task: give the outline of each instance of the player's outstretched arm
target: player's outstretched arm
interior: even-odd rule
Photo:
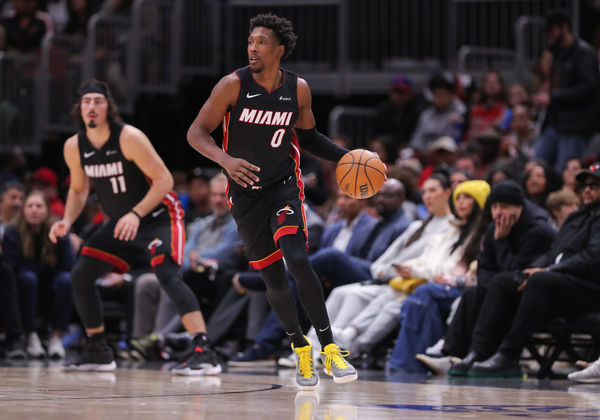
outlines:
[[[72,225],[83,209],[85,205],[89,191],[89,181],[87,176],[81,166],[77,138],[77,134],[66,140],[63,150],[65,160],[70,172],[70,184],[66,202],[64,215],[63,219],[58,221],[53,224],[49,232],[50,241],[57,243],[57,237],[63,237],[68,233]]]
[[[317,131],[314,115],[312,111],[312,100],[310,88],[304,79],[298,78],[298,102],[299,114],[295,125],[295,129],[301,148],[306,150],[315,155],[327,160],[338,162],[341,158],[348,150],[339,146],[326,136]]]
[[[240,88],[240,81],[234,73],[222,78],[213,89],[209,98],[204,104],[189,129],[187,135],[188,143],[197,151],[215,162],[225,169],[229,175],[235,182],[244,187],[258,182],[260,178],[255,174],[261,169],[244,159],[234,158],[217,146],[211,134],[223,120],[228,111],[235,105]]]

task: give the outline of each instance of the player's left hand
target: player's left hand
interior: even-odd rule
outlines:
[[[140,222],[139,218],[130,211],[120,218],[117,223],[114,230],[114,238],[124,241],[131,241],[136,237]]]

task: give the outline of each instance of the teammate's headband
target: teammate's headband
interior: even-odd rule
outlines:
[[[97,84],[93,84],[84,88],[80,93],[80,97],[82,97],[87,94],[90,93],[98,93],[103,95],[108,98],[108,93],[106,89],[102,86]]]

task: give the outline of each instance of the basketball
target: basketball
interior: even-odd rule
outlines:
[[[387,178],[386,177],[386,167],[379,157],[374,153],[370,151],[362,149],[356,149],[348,152],[338,162],[336,168],[336,176],[337,182],[342,191],[348,195],[355,198],[362,199],[368,198],[377,193]]]

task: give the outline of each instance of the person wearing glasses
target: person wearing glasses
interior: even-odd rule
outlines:
[[[581,193],[583,206],[575,212],[571,213],[557,234],[550,251],[540,257],[516,279],[520,279],[519,287],[505,287],[499,288],[485,304],[491,306],[488,327],[492,329],[499,325],[511,325],[495,354],[486,360],[474,363],[466,375],[475,377],[504,376],[520,376],[519,357],[524,346],[536,328],[543,320],[558,316],[572,320],[590,312],[597,311],[600,298],[600,281],[597,275],[600,269],[600,163],[596,162],[587,169],[578,173],[576,177]],[[599,376],[600,367],[597,362],[595,370],[571,375],[572,380],[583,379],[587,376]],[[514,306],[508,302],[513,302],[517,308],[514,318],[508,323],[513,313],[509,308]]]

